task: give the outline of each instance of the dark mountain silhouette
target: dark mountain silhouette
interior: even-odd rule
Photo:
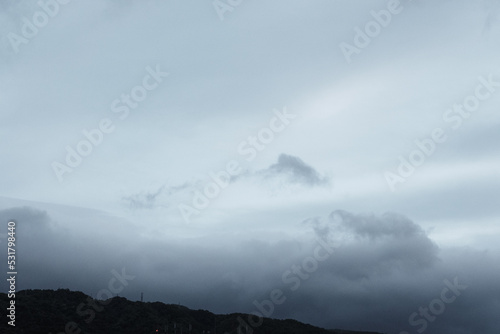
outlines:
[[[314,334],[378,334],[373,332],[360,332],[340,330],[328,330],[299,322],[295,320],[281,320],[264,318],[262,324],[258,325],[259,318],[252,317],[249,323],[249,315],[236,313],[223,315],[217,315],[205,310],[192,310],[186,307],[158,302],[133,302],[121,297],[115,297],[104,301],[91,298],[83,293],[66,289],[56,290],[24,290],[17,293],[15,301],[16,311],[15,327],[8,325],[9,318],[4,315],[0,325],[0,333],[9,334],[63,334],[140,334],[159,333],[180,334]],[[5,315],[10,300],[6,294],[0,292],[0,306]]]

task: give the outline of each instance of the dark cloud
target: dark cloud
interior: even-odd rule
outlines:
[[[135,300],[144,292],[147,300],[158,300],[221,312],[255,311],[254,301],[268,299],[273,288],[285,290],[287,302],[275,307],[273,317],[288,317],[327,327],[415,333],[407,317],[439,296],[444,282],[456,278],[469,288],[428,326],[428,333],[493,334],[498,332],[499,282],[497,157],[499,88],[491,83],[491,95],[455,133],[443,121],[443,112],[471,98],[479,76],[498,78],[499,1],[495,0],[469,1],[401,1],[399,13],[387,17],[388,1],[318,1],[314,6],[304,0],[246,2],[225,13],[225,21],[220,21],[212,2],[174,1],[127,2],[109,1],[76,1],[59,6],[58,13],[36,29],[27,27],[40,7],[36,1],[0,1],[0,50],[2,133],[7,140],[0,147],[2,159],[2,193],[20,200],[0,199],[0,248],[5,246],[7,219],[18,220],[17,240],[19,267],[18,288],[71,288],[94,294],[107,286],[112,270],[125,270],[136,277],[121,294]],[[383,178],[384,171],[397,168],[398,155],[406,158],[435,127],[444,127],[449,138],[392,194]],[[295,266],[303,266],[315,253],[319,237],[335,246],[336,251],[300,280],[296,291],[282,277]],[[200,196],[214,181],[209,172],[221,171],[231,158],[242,162],[242,173],[231,178],[232,185],[203,205]],[[51,166],[54,161],[69,163],[69,148],[82,152],[91,143],[98,143],[60,184]],[[147,66],[171,73],[158,87],[141,97]],[[283,129],[273,119],[272,108],[286,105],[297,118]],[[179,203],[194,205],[198,199],[201,208],[197,220],[185,225],[179,210]],[[258,151],[258,159],[244,163],[238,144],[245,139]],[[95,131],[103,118],[109,118],[117,129],[101,138]],[[11,33],[32,35],[18,45],[7,37]],[[346,57],[341,43],[362,48]],[[131,111],[127,119],[121,119],[113,106]],[[335,188],[324,170],[335,168]],[[334,208],[346,209],[302,222],[305,218],[330,212]],[[114,105],[127,96],[140,103]],[[384,21],[377,33],[360,33]],[[0,258],[0,271],[6,272],[6,260]],[[407,214],[360,214],[389,211]]]
[[[45,211],[30,207],[17,207],[0,211],[2,222],[15,217],[18,222],[19,254],[19,288],[70,288],[94,294],[107,286],[114,270],[136,276],[120,295],[135,300],[144,292],[146,300],[185,304],[189,307],[207,309],[221,313],[258,311],[256,304],[268,299],[272,289],[281,289],[287,299],[282,305],[276,305],[271,317],[292,318],[329,328],[343,328],[398,333],[405,330],[412,334],[418,328],[409,324],[408,317],[440,296],[446,280],[456,280],[467,287],[454,303],[446,304],[446,311],[428,324],[429,332],[470,334],[477,333],[494,334],[499,323],[493,311],[500,300],[496,287],[500,275],[496,269],[498,254],[462,248],[440,250],[419,225],[404,216],[392,212],[381,215],[358,214],[338,209],[327,216],[308,219],[301,225],[303,234],[292,238],[284,236],[272,242],[263,235],[219,231],[211,237],[180,237],[173,235],[144,235],[139,228],[96,212],[78,213],[87,226],[78,233],[72,232],[70,219],[53,217],[64,217],[55,209]],[[320,245],[319,238],[330,245],[334,252],[311,268],[311,261]],[[292,272],[297,267],[301,268],[302,277]],[[6,283],[1,283],[0,288],[6,290]],[[322,249],[321,256],[329,253]],[[0,270],[6,269],[2,262]]]
[[[343,210],[335,210],[326,219],[316,218],[305,220],[306,224],[312,226],[318,238],[324,238],[338,245],[338,253],[346,255],[337,257],[331,267],[336,275],[350,279],[365,279],[375,275],[385,275],[395,270],[400,271],[413,271],[431,267],[438,259],[438,247],[419,226],[406,217],[395,213],[386,213],[381,216],[371,215],[356,215]]]
[[[21,224],[18,224],[18,228],[22,231],[43,231],[51,228],[51,224],[50,219],[46,211],[40,210],[26,206],[21,207],[15,207],[3,210],[0,210],[0,221],[5,222],[12,220],[21,222]]]
[[[277,162],[266,169],[257,172],[267,178],[285,177],[288,182],[310,186],[323,186],[330,185],[330,178],[323,176],[312,167],[306,164],[304,161],[297,157],[285,154],[280,154]]]
[[[230,176],[229,183],[234,184],[245,180],[249,180],[261,186],[277,191],[282,188],[289,186],[308,187],[331,186],[331,178],[322,175],[312,167],[307,164],[299,158],[291,155],[284,154],[280,154],[276,163],[263,170],[252,171],[244,168],[237,176]],[[209,184],[215,181],[209,177],[204,180],[198,179],[187,181],[177,186],[166,186],[164,185],[153,191],[143,191],[130,195],[122,197],[122,201],[129,209],[153,209],[159,207],[170,207],[174,203],[192,199],[196,191],[202,191]]]
[[[15,207],[3,210],[0,210],[0,222],[4,224],[0,230],[0,247],[7,247],[6,243],[7,241],[7,224],[9,221],[20,222],[16,227],[17,232],[20,234],[28,233],[28,240],[34,235],[39,235],[52,229],[51,223],[48,214],[44,211],[25,206],[23,207]],[[21,239],[21,244],[26,241]]]

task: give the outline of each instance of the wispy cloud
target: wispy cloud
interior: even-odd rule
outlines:
[[[168,207],[170,204],[169,197],[175,196],[179,193],[187,191],[194,186],[187,182],[186,182],[182,184],[177,186],[168,186],[164,185],[160,186],[157,190],[153,191],[143,191],[130,195],[122,197],[122,200],[128,208],[133,209],[152,209],[158,207]]]

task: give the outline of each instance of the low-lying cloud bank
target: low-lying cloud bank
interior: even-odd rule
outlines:
[[[0,222],[17,219],[18,288],[69,288],[95,295],[106,287],[116,271],[132,277],[120,295],[137,301],[142,291],[147,301],[157,300],[169,303],[181,303],[193,308],[202,308],[217,312],[254,312],[280,318],[292,318],[329,328],[341,328],[384,331],[389,333],[429,331],[443,333],[494,333],[499,324],[495,312],[500,301],[498,289],[498,254],[489,251],[463,248],[440,249],[419,225],[403,215],[392,213],[381,215],[362,215],[336,209],[328,217],[311,217],[302,223],[303,234],[280,239],[245,235],[234,230],[181,239],[162,230],[154,235],[127,221],[88,210],[71,208],[64,212],[52,209],[46,210],[27,206],[8,208],[0,211]],[[269,305],[271,291],[282,292],[281,304]],[[0,241],[6,247],[5,233],[1,234]],[[2,281],[1,290],[6,291],[7,284]],[[0,270],[7,271],[3,262]],[[2,233],[7,229],[3,223]]]

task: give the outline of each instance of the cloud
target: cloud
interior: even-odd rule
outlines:
[[[128,208],[133,210],[142,209],[153,209],[159,207],[167,207],[171,205],[171,201],[169,198],[179,194],[193,188],[193,185],[188,182],[182,184],[177,186],[168,186],[164,185],[160,186],[157,190],[153,191],[143,191],[130,195],[122,197],[122,200]]]
[[[282,289],[287,301],[276,306],[272,318],[293,318],[325,327],[367,330],[395,333],[405,330],[413,332],[417,329],[408,324],[408,316],[439,297],[446,278],[451,281],[456,277],[460,283],[469,287],[454,303],[446,305],[446,311],[429,325],[429,332],[450,333],[494,333],[498,322],[492,313],[500,298],[495,288],[500,277],[495,265],[499,254],[463,248],[447,249],[439,248],[417,223],[400,214],[386,213],[381,215],[353,213],[345,210],[336,210],[326,216],[307,219],[300,225],[300,234],[294,235],[276,234],[272,237],[265,234],[220,230],[207,235],[181,237],[175,233],[145,232],[144,226],[129,225],[128,221],[92,212],[60,207],[46,210],[26,206],[8,208],[0,211],[0,218],[4,221],[15,217],[18,222],[19,254],[19,288],[69,288],[94,294],[107,286],[112,271],[124,268],[126,273],[135,277],[120,295],[137,301],[143,291],[147,301],[178,302],[192,308],[202,308],[221,313],[257,311],[255,303],[268,299],[272,289]],[[318,237],[332,245],[334,252],[312,270],[304,271],[319,244]],[[283,274],[301,267],[303,277],[297,289],[293,291],[291,281],[283,281]],[[75,234],[75,224],[87,224]],[[300,276],[289,273],[288,278]],[[0,288],[7,288],[4,281]],[[6,269],[2,262],[0,270]]]
[[[52,224],[49,216],[46,211],[37,209],[27,206],[20,207],[13,207],[8,209],[0,210],[0,222],[7,222],[11,220],[18,221],[17,228],[22,232],[39,232],[48,230],[52,229]]]
[[[276,163],[263,170],[258,171],[257,173],[269,179],[283,177],[288,182],[312,187],[317,186],[329,186],[331,182],[330,178],[323,176],[312,167],[306,164],[303,160],[298,157],[286,154],[280,154]]]
[[[270,190],[274,194],[284,189],[292,191],[303,190],[303,188],[327,187],[331,186],[331,178],[322,175],[312,167],[299,158],[291,155],[284,154],[280,154],[277,163],[271,165],[265,169],[258,170],[244,169],[236,176],[230,176],[228,186],[230,187],[238,184],[244,188],[249,186],[259,190]],[[169,186],[163,185],[154,190],[141,191],[127,196],[122,196],[122,202],[129,208],[133,210],[142,209],[155,209],[161,207],[167,208],[179,203],[182,201],[191,203],[196,191],[203,192],[207,185],[215,183],[214,177],[207,174],[205,179],[198,178],[183,182],[180,186]],[[226,192],[226,187],[221,191]]]
[[[126,2],[108,1],[75,1],[59,7],[59,12],[35,33],[22,25],[41,9],[36,1],[0,1],[0,27],[4,37],[0,43],[0,105],[3,115],[0,131],[10,142],[0,146],[2,193],[15,201],[0,197],[0,247],[5,244],[5,220],[18,219],[19,289],[68,287],[94,293],[108,284],[110,271],[124,267],[137,277],[123,295],[136,300],[142,291],[149,298],[222,312],[253,311],[253,299],[268,299],[273,287],[291,291],[280,275],[312,255],[320,237],[335,244],[338,250],[276,308],[275,317],[290,317],[328,327],[415,333],[408,325],[408,315],[433,300],[442,289],[443,280],[457,277],[471,287],[429,327],[428,333],[498,333],[498,281],[498,163],[497,159],[500,89],[486,99],[457,132],[451,132],[443,118],[444,112],[474,92],[478,76],[500,78],[498,63],[500,27],[498,1],[401,1],[403,10],[375,33],[364,29],[378,29],[375,16],[383,17],[389,1],[317,1],[314,6],[304,0],[262,1],[236,6],[221,23],[211,2],[175,1]],[[444,127],[449,137],[397,192],[392,194],[383,177],[384,170],[397,168],[399,156],[406,158],[435,127]],[[212,181],[210,173],[220,171],[233,159],[240,161],[243,172],[202,210],[194,223],[185,225],[177,204],[192,204]],[[109,118],[116,127],[60,185],[51,167],[53,161],[66,161],[76,147],[103,118]],[[246,162],[237,145],[270,124],[272,108],[285,105],[298,118],[276,136],[254,160]],[[111,105],[124,94],[139,99],[146,66],[157,66],[172,74],[134,108],[130,105],[130,116],[123,120]],[[7,36],[10,32],[30,35],[16,53]],[[360,46],[348,65],[339,45],[343,42]],[[6,260],[0,260],[0,271],[4,272]],[[335,171],[335,188],[329,173]]]
[[[52,229],[52,225],[47,212],[24,206],[21,207],[13,207],[8,209],[0,210],[0,222],[5,223],[5,224],[10,221],[19,222],[16,226],[16,230],[20,235],[27,233],[28,235],[28,241],[31,237],[31,235],[38,235]],[[0,244],[3,242],[7,242],[8,235],[0,229]],[[6,247],[5,244],[0,247]],[[6,227],[4,231],[7,231]]]
[[[392,213],[386,213],[380,216],[355,214],[342,210],[335,210],[326,219],[316,218],[309,219],[303,222],[313,228],[318,238],[324,238],[339,246],[338,251],[345,254],[337,259],[332,267],[336,275],[352,279],[368,278],[374,275],[389,275],[393,270],[413,271],[432,267],[438,260],[439,247],[426,235],[422,228],[403,215]]]
[[[149,192],[144,193],[140,193],[125,197],[122,198],[123,201],[127,203],[128,206],[132,209],[149,209],[155,206],[157,197],[163,192],[165,186],[161,186],[157,191],[153,193]]]
[[[484,9],[487,14],[485,19],[483,31],[483,34],[492,32],[493,27],[498,26],[499,21],[500,17],[500,6],[497,1],[485,0],[483,2]]]

